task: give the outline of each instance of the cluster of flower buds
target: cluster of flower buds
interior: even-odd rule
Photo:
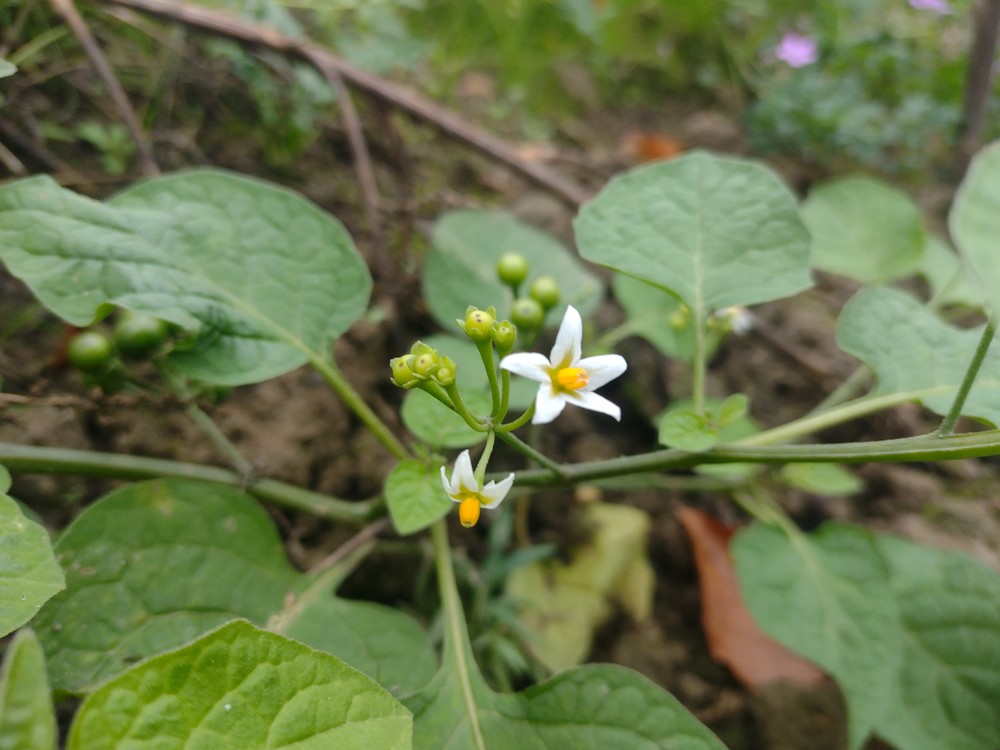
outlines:
[[[501,352],[508,352],[512,350],[517,336],[517,328],[510,320],[497,320],[495,307],[491,306],[485,310],[470,305],[467,309],[465,319],[455,319],[458,325],[473,342],[480,343],[491,342]]]
[[[456,375],[456,365],[450,357],[443,355],[425,343],[418,341],[411,348],[410,353],[390,360],[390,366],[392,373],[391,381],[397,386],[406,389],[424,386],[429,383],[435,383],[443,387],[448,387],[454,384]]]

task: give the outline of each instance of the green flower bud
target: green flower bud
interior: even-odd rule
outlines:
[[[498,262],[497,267],[497,274],[500,281],[509,286],[516,287],[520,285],[527,277],[529,270],[529,263],[521,253],[511,252],[503,255]]]
[[[405,389],[409,389],[415,387],[420,384],[422,378],[415,373],[413,368],[416,358],[414,355],[410,354],[399,357],[395,357],[389,362],[392,373],[391,381],[397,386]]]
[[[668,319],[670,326],[675,329],[681,329],[689,325],[691,318],[690,308],[685,304],[682,303],[675,311],[671,313]]]
[[[433,376],[440,366],[440,362],[439,357],[436,352],[432,353],[425,352],[415,358],[411,366],[413,372],[420,378],[428,378]]]
[[[544,320],[545,312],[541,303],[533,298],[530,297],[518,299],[512,307],[511,318],[514,324],[519,328],[530,330],[535,330],[540,328]]]
[[[493,325],[495,321],[495,311],[492,307],[485,311],[474,307],[470,307],[467,312],[463,328],[467,336],[474,341],[481,342],[490,339]]]
[[[441,355],[439,366],[433,378],[437,383],[444,387],[448,387],[454,384],[457,373],[457,367],[454,361],[449,356]]]
[[[508,352],[513,349],[517,335],[517,330],[515,325],[511,321],[505,320],[496,322],[493,327],[492,334],[494,343],[499,350]]]
[[[542,275],[535,279],[530,286],[529,291],[530,297],[540,303],[544,310],[548,310],[556,306],[560,299],[560,292],[559,287],[555,279],[549,275]]]

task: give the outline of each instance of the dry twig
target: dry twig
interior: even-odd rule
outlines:
[[[143,133],[135,113],[120,83],[115,76],[89,28],[75,7],[73,0],[49,0],[52,7],[66,22],[82,45],[94,68],[106,86],[132,138],[136,144],[144,174],[151,177],[160,173],[153,156],[150,146]]]

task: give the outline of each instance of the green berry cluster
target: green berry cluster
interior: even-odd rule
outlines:
[[[530,274],[530,266],[526,258],[519,253],[511,252],[503,255],[498,262],[496,270],[499,280],[511,288],[516,298],[511,310],[511,320],[517,326],[526,330],[539,330],[543,325],[546,313],[557,305],[560,299],[560,289],[555,279],[549,275],[540,275],[531,282],[526,296],[521,294],[521,287]]]
[[[450,357],[440,354],[437,350],[418,340],[411,348],[410,353],[390,360],[390,367],[392,374],[391,381],[399,387],[406,389],[425,386],[431,382],[446,388],[454,384],[456,375],[456,365]]]
[[[75,335],[67,345],[66,353],[67,359],[72,366],[89,375],[100,375],[109,372],[119,364],[119,357],[135,360],[145,360],[162,353],[170,336],[169,326],[166,321],[140,312],[124,310],[118,314],[111,338],[97,328],[90,328]]]

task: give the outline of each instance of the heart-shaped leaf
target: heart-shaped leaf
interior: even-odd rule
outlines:
[[[882,283],[914,272],[921,261],[925,240],[920,209],[905,193],[880,181],[865,177],[844,177],[824,183],[810,192],[802,207],[802,216],[812,235],[812,264],[818,269],[845,276],[867,284]]]
[[[199,170],[157,178],[131,188],[104,204],[63,189],[48,177],[35,177],[0,188],[0,259],[53,311],[74,325],[86,325],[103,314],[107,303],[145,312],[183,326],[197,337],[192,346],[175,349],[168,360],[183,373],[203,381],[231,385],[263,381],[325,355],[331,342],[365,311],[372,281],[343,225],[298,195],[270,184],[219,171]]]
[[[36,636],[30,629],[23,629],[17,633],[5,652],[3,664],[0,670],[0,748],[15,750],[54,750],[57,742],[57,729],[51,693],[46,674],[44,653]]]
[[[809,288],[809,235],[799,216],[794,195],[771,170],[752,162],[700,152],[694,152],[668,162],[641,167],[615,178],[591,201],[582,208],[574,224],[582,257],[657,285],[674,293],[691,308],[696,323],[715,310],[785,297]]]
[[[70,732],[67,750],[113,750],[127,746],[135,750],[184,750],[188,748],[263,750],[294,747],[298,750],[325,750],[332,747],[354,750],[377,748],[409,750],[412,719],[406,708],[372,680],[332,656],[238,620],[229,623],[183,647],[150,659],[117,677],[88,696],[79,709]]]
[[[41,526],[25,517],[15,501],[5,494],[0,493],[0,635],[5,635],[32,619],[44,603],[65,587],[64,573],[54,558],[52,547],[47,532]]]
[[[886,288],[861,289],[844,307],[837,324],[837,340],[842,349],[860,359],[872,369],[877,379],[875,396],[899,395],[899,401],[919,401],[938,414],[946,414],[962,381],[982,335],[982,329],[958,329],[943,322],[915,299],[901,292]],[[963,408],[963,414],[986,420],[995,425],[1000,424],[1000,350],[993,348],[988,352]]]
[[[603,286],[558,240],[505,214],[470,210],[447,212],[439,218],[434,227],[431,239],[432,247],[424,269],[424,295],[433,316],[444,329],[451,330],[456,319],[464,319],[468,305],[484,308],[494,305],[500,318],[505,318],[513,302],[511,290],[499,280],[496,269],[498,261],[505,253],[518,252],[526,258],[531,268],[527,283],[541,275],[550,275],[557,281],[560,293],[560,303],[548,312],[547,322],[554,326],[562,319],[567,305],[574,305],[584,317],[594,310],[602,298]]]
[[[385,494],[391,517],[398,533],[409,534],[422,530],[445,515],[452,506],[452,501],[443,488],[439,470],[432,469],[422,462],[413,459],[403,461],[395,466],[386,481]]]
[[[67,590],[52,600],[37,616],[35,624],[49,656],[49,668],[54,687],[73,692],[86,691],[139,660],[181,644],[232,618],[246,618],[262,626],[285,608],[289,597],[305,589],[312,581],[296,572],[289,564],[270,518],[250,496],[236,490],[215,485],[175,480],[160,480],[136,484],[116,491],[88,507],[61,536],[55,548],[67,569]],[[333,599],[324,610],[331,619],[323,639],[310,644],[349,660],[369,633],[379,643],[385,631],[397,626],[409,633],[413,620],[386,607]],[[431,645],[425,634],[422,642],[408,637],[406,654],[374,643],[358,668],[414,676],[404,686],[412,691],[427,681],[433,670],[426,667]],[[400,665],[383,663],[382,652],[387,660],[402,659]]]

